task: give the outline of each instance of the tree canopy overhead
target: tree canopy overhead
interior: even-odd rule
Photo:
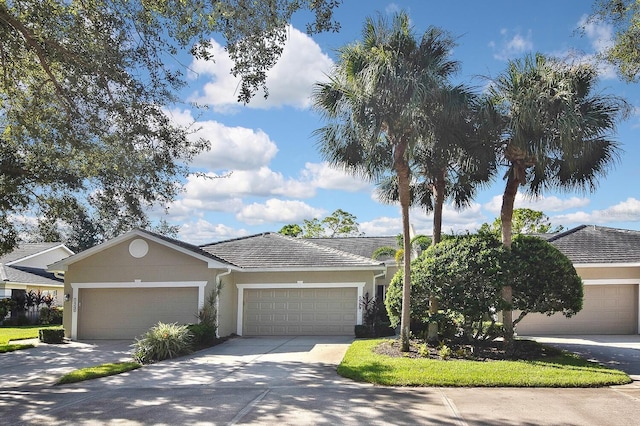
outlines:
[[[614,34],[613,44],[604,51],[601,56],[615,67],[619,75],[628,82],[638,82],[640,78],[640,3],[636,0],[598,0],[595,4],[595,9],[588,22],[600,21],[612,25]]]
[[[10,249],[17,237],[10,216],[28,211],[37,216],[62,217],[70,211],[78,212],[97,211],[101,219],[138,225],[145,223],[145,208],[172,200],[180,189],[176,178],[187,173],[186,161],[209,146],[207,140],[192,141],[187,137],[193,129],[177,126],[168,116],[165,110],[180,101],[177,94],[185,84],[185,65],[180,62],[179,55],[189,53],[196,58],[214,60],[209,49],[214,34],[222,34],[234,66],[231,73],[240,77],[239,100],[247,103],[259,88],[265,89],[266,71],[275,64],[282,51],[289,19],[297,11],[308,10],[315,14],[315,21],[308,24],[309,33],[338,29],[331,12],[341,3],[337,0],[275,0],[256,2],[226,0],[211,2],[196,0],[1,0],[0,5],[0,186],[0,251]]]

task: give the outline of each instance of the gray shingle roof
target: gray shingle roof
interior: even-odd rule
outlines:
[[[380,247],[390,247],[398,249],[397,240],[398,242],[397,236],[383,236],[381,237],[351,237],[329,238],[313,238],[309,240],[311,242],[368,258],[372,258],[373,253]]]
[[[256,235],[219,242],[200,247],[205,251],[223,259],[239,267],[249,269],[300,268],[356,268],[381,266],[381,263],[366,257],[318,244],[308,239],[294,238],[275,233],[265,233]]]
[[[36,254],[43,251],[62,245],[62,243],[58,242],[53,242],[49,243],[21,243],[19,247],[14,248],[12,252],[0,256],[0,263],[5,264],[13,262]]]
[[[0,276],[5,281],[23,284],[35,284],[58,285],[63,285],[63,280],[55,277],[53,273],[46,272],[44,269],[38,268],[11,266],[7,266],[3,264],[0,264],[0,269],[1,267]]]
[[[165,241],[169,243],[193,252],[193,253],[201,255],[223,263],[230,263],[210,252],[205,251],[201,247],[188,243],[157,233],[141,228],[137,228],[137,230],[150,235],[157,238]]]
[[[640,231],[627,230],[590,225],[582,225],[564,232],[555,235],[547,240],[566,255],[574,264],[597,263],[640,263]]]

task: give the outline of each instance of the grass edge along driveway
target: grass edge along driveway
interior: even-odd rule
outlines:
[[[627,384],[633,382],[626,373],[599,365],[567,352],[563,352],[557,356],[540,360],[527,361],[519,360],[482,361],[451,359],[443,360],[424,358],[394,357],[375,353],[373,349],[379,344],[387,339],[354,340],[337,369],[339,375],[358,381],[390,386],[483,387],[596,387]]]
[[[33,325],[31,326],[0,326],[0,353],[10,352],[12,351],[26,349],[34,347],[34,344],[9,344],[10,341],[15,340],[31,339],[39,337],[39,330],[45,328],[62,328],[62,325]]]

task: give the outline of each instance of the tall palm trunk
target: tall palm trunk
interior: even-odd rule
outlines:
[[[442,218],[446,183],[445,178],[445,171],[442,170],[437,173],[432,189],[434,204],[434,206],[432,245],[436,245],[441,241],[442,227]],[[430,321],[428,326],[427,339],[430,342],[437,342],[438,338],[438,322]],[[430,316],[437,314],[439,307],[438,298],[432,295],[429,297],[429,310]]]
[[[501,211],[502,243],[510,251],[512,239],[512,219],[516,195],[520,182],[518,178],[518,171],[514,168],[509,172],[503,198]],[[502,289],[502,297],[507,306],[503,311],[503,324],[505,332],[504,336],[507,352],[512,346],[514,334],[513,325],[513,315],[511,307],[513,300],[513,293],[511,283],[506,283]]]
[[[402,298],[401,327],[401,350],[405,352],[409,351],[410,344],[409,340],[410,332],[410,302],[411,286],[410,273],[411,251],[410,223],[409,216],[410,194],[410,172],[408,163],[405,157],[405,153],[407,148],[406,143],[401,142],[396,145],[394,152],[394,167],[396,171],[398,179],[399,198],[402,214],[404,260],[403,269],[404,274]]]
[[[446,178],[445,177],[445,170],[440,170],[434,182],[433,189],[434,208],[433,225],[433,233],[432,244],[435,245],[441,241],[442,227],[442,218],[445,193]]]

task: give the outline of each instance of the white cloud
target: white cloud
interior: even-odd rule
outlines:
[[[251,225],[256,225],[268,223],[278,223],[285,224],[302,222],[303,220],[321,216],[326,211],[312,207],[303,202],[295,200],[289,200],[269,199],[264,204],[256,203],[243,207],[241,211],[236,215],[236,219]]]
[[[605,61],[598,59],[597,55],[603,53],[614,45],[614,41],[613,26],[597,20],[590,20],[587,15],[583,15],[577,24],[577,28],[581,29],[584,33],[589,41],[595,53],[591,54],[574,54],[574,59],[581,63],[587,63],[591,64],[597,68],[599,76],[605,79],[617,79],[615,67],[611,64]]]
[[[533,210],[542,211],[548,215],[549,212],[556,212],[570,209],[583,207],[589,204],[590,200],[587,198],[572,197],[567,199],[562,199],[555,196],[550,196],[530,197],[518,191],[514,205],[514,208],[528,208]],[[496,195],[487,203],[481,207],[497,216],[501,210],[502,200],[502,195]]]
[[[307,108],[310,104],[310,97],[313,84],[326,79],[325,75],[329,72],[333,64],[330,58],[311,37],[293,27],[289,27],[288,36],[282,55],[274,67],[267,72],[267,85],[269,92],[269,97],[265,100],[262,92],[258,93],[246,107],[264,109],[288,105],[298,108]],[[197,102],[212,105],[215,111],[224,112],[238,107],[237,97],[240,80],[229,73],[233,64],[222,46],[215,42],[212,51],[216,62],[199,60],[195,60],[190,66],[198,76],[209,76],[213,79],[203,85],[202,91],[194,94],[193,99]]]
[[[519,32],[512,34],[508,29],[503,29],[500,31],[501,37],[501,41],[497,43],[492,41],[489,45],[494,51],[494,58],[503,61],[513,59],[522,55],[522,54],[533,50],[532,34],[531,29],[524,35]]]
[[[337,168],[330,166],[327,162],[319,163],[308,163],[305,164],[305,169],[301,172],[302,180],[316,188],[335,190],[342,190],[350,192],[354,192],[370,190],[371,186],[370,182],[364,180]]]
[[[202,219],[190,222],[181,225],[179,233],[179,239],[186,242],[196,245],[201,245],[217,241],[229,239],[244,236],[249,234],[247,230],[243,229],[235,229],[223,224],[214,224],[205,220]]]
[[[610,25],[598,20],[589,19],[589,15],[583,15],[578,23],[578,28],[583,29],[584,33],[590,41],[591,45],[596,52],[601,53],[612,47],[614,43],[613,27]]]
[[[380,217],[370,221],[360,223],[359,229],[367,236],[393,236],[402,233],[402,221],[400,216],[396,217]]]
[[[482,212],[480,204],[474,203],[466,209],[458,210],[452,205],[448,204],[444,206],[443,211],[442,231],[444,234],[451,233],[459,233],[468,231],[472,232],[479,227],[482,223],[487,221]],[[382,217],[366,222],[360,223],[360,230],[368,236],[395,235],[402,233],[402,223],[400,209],[398,208],[398,217]],[[414,228],[415,233],[431,236],[433,232],[433,213],[426,214],[423,209],[413,208],[410,211],[410,221]]]
[[[278,148],[265,132],[242,127],[228,127],[218,122],[210,120],[204,121],[196,121],[190,111],[185,110],[181,111],[173,110],[169,112],[175,122],[183,126],[199,129],[190,135],[191,140],[202,138],[210,141],[211,149],[200,154],[193,159],[192,164],[197,167],[204,168],[208,170],[251,170],[268,164],[278,152]]]
[[[206,174],[210,178],[192,175],[188,177],[183,198],[191,198],[199,200],[220,200],[232,198],[252,196],[267,196],[280,195],[292,198],[303,198],[315,196],[315,189],[293,179],[287,179],[280,173],[274,171],[267,167],[262,167],[256,170],[245,170],[235,171],[226,177],[213,179],[214,174]]]
[[[597,224],[617,222],[640,222],[640,200],[633,198],[629,198],[624,201],[603,210],[594,210],[590,213],[581,211],[564,215],[559,215],[552,218],[554,223],[571,224]]]

